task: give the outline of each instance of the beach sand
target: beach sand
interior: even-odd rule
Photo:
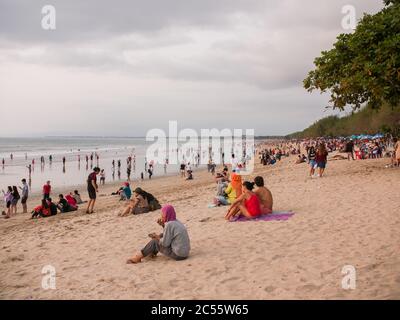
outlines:
[[[169,203],[175,206],[179,220],[187,226],[191,239],[192,251],[189,259],[175,262],[160,255],[153,259],[145,259],[140,265],[127,265],[125,260],[147,243],[148,233],[162,230],[155,222],[161,211],[123,218],[116,216],[122,205],[115,196],[108,195],[117,188],[115,184],[100,188],[100,194],[94,215],[85,215],[83,205],[78,212],[32,221],[27,214],[19,214],[8,220],[0,220],[1,249],[0,260],[0,299],[400,299],[400,200],[399,193],[400,169],[384,168],[390,159],[355,161],[329,161],[325,178],[309,179],[307,164],[295,165],[296,156],[283,160],[274,167],[256,167],[255,175],[262,175],[274,196],[275,210],[284,211],[292,210],[296,214],[286,221],[228,223],[223,218],[227,207],[207,208],[215,193],[215,183],[208,172],[196,172],[194,181],[185,181],[178,177],[168,177],[140,183],[143,188],[152,193],[163,203]],[[50,264],[56,268],[56,290],[42,290],[42,267]],[[356,269],[356,290],[342,289],[342,267],[352,264]],[[37,199],[31,198],[29,207],[39,203]],[[86,192],[81,187],[82,195],[86,198]]]

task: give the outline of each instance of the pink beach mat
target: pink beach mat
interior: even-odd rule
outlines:
[[[230,222],[238,222],[257,221],[278,221],[287,220],[292,216],[295,214],[292,212],[277,211],[270,214],[262,215],[256,218],[252,219],[248,219],[245,217],[241,216],[241,217],[230,220]]]

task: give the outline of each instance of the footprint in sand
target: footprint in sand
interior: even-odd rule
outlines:
[[[285,257],[282,255],[276,255],[272,257],[272,260],[276,260]]]
[[[19,261],[23,261],[24,259],[24,255],[20,254],[21,255],[12,256],[7,258],[3,260],[2,259],[2,263],[13,262]]]
[[[207,217],[205,218],[198,221],[200,222],[206,222],[211,220],[211,217]]]
[[[231,277],[226,279],[225,279],[220,282],[222,284],[233,281],[241,279],[238,277]]]
[[[277,289],[273,286],[268,286],[264,288],[265,291],[269,293],[271,293]]]
[[[318,291],[323,287],[321,286],[323,285],[319,286],[313,284],[309,284],[307,285],[301,286],[296,289],[296,291],[305,291],[307,292]]]

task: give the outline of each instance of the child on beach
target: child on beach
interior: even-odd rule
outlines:
[[[5,217],[3,218],[7,219],[11,217],[11,206],[13,198],[12,191],[13,193],[13,190],[11,186],[8,186],[7,191],[6,193],[3,189],[2,192],[4,197],[4,201],[6,204],[7,211],[5,213],[3,210],[3,215],[5,215]]]
[[[127,264],[133,264],[140,263],[143,258],[149,256],[156,256],[159,252],[168,257],[177,261],[186,259],[189,255],[190,249],[190,239],[186,227],[181,222],[176,219],[176,212],[172,205],[165,205],[161,211],[161,218],[156,222],[163,227],[163,233],[159,234],[153,233],[148,235],[152,240],[137,254],[133,257],[127,260]]]
[[[129,200],[131,197],[132,193],[129,182],[125,182],[123,187],[122,188],[119,193],[120,197],[120,200],[124,201],[125,200]]]
[[[104,169],[103,168],[100,172],[100,184],[105,185],[105,180],[106,178]]]

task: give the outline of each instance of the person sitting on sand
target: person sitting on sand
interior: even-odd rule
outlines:
[[[228,167],[225,166],[222,172],[222,174],[225,179],[225,181],[229,181],[229,171]]]
[[[250,181],[245,181],[242,186],[242,193],[232,204],[225,217],[226,220],[229,220],[234,217],[238,215],[242,215],[249,219],[257,218],[261,213],[261,207],[260,202],[257,195],[252,191],[254,187],[254,183],[248,182]]]
[[[46,199],[42,199],[41,201],[42,201],[41,205],[38,206],[33,209],[31,219],[37,218],[40,217],[48,217],[50,216],[50,212]]]
[[[62,194],[59,194],[59,202],[57,204],[58,209],[63,213],[74,211],[78,210],[77,209],[77,208],[72,207],[64,197]]]
[[[270,190],[264,186],[264,181],[263,177],[259,176],[257,176],[254,180],[254,182],[257,187],[255,191],[254,192],[260,200],[260,204],[261,214],[271,214],[273,210],[273,199],[272,194]]]
[[[307,159],[305,155],[304,154],[302,155],[298,155],[298,159],[297,157],[296,164],[298,164],[305,163]]]
[[[123,187],[122,188],[119,192],[120,196],[120,200],[123,201],[131,199],[132,193],[129,182],[125,182]]]
[[[152,211],[157,210],[161,208],[161,206],[159,202],[152,194],[145,191],[138,187],[134,191],[133,197],[123,212],[118,215],[125,216],[131,213],[135,215],[145,213]]]
[[[191,170],[187,170],[187,176],[186,180],[193,180],[193,171]]]
[[[232,193],[231,199],[234,195],[235,198],[239,197],[242,193],[242,182],[241,175],[237,174],[235,170],[234,169],[231,175],[231,183],[233,190],[234,188],[235,194],[233,195]]]
[[[71,211],[74,211],[78,209],[77,203],[75,199],[70,195],[69,194],[65,196],[65,198],[67,201],[69,205],[73,210],[69,210]]]
[[[58,213],[58,209],[57,205],[54,202],[53,203],[51,198],[49,198],[46,200],[50,213],[51,216],[55,215]]]
[[[233,203],[236,199],[237,197],[237,192],[241,192],[241,176],[234,173],[233,172],[231,176],[232,180],[230,183],[222,182],[222,181],[218,183],[217,190],[218,190],[216,198],[214,200],[214,204],[218,206],[223,205],[229,205]],[[224,188],[222,187],[227,186]],[[222,188],[222,193],[221,191]]]
[[[143,190],[139,188],[136,188],[134,192],[133,197],[130,201],[130,202],[126,208],[122,213],[121,216],[125,216],[131,213],[135,215],[149,212],[150,210],[148,201],[146,196]]]
[[[75,200],[77,205],[85,203],[87,201],[82,201],[81,197],[78,191],[79,190],[74,190],[73,194],[71,191],[70,194]]]
[[[164,228],[163,233],[158,235],[156,233],[148,234],[152,239],[140,252],[133,257],[127,260],[127,264],[133,264],[140,263],[143,258],[149,256],[156,256],[159,252],[168,257],[175,260],[184,260],[189,256],[190,248],[190,239],[186,227],[181,222],[176,219],[176,213],[174,207],[171,205],[165,205],[161,210],[161,218],[156,222]]]

